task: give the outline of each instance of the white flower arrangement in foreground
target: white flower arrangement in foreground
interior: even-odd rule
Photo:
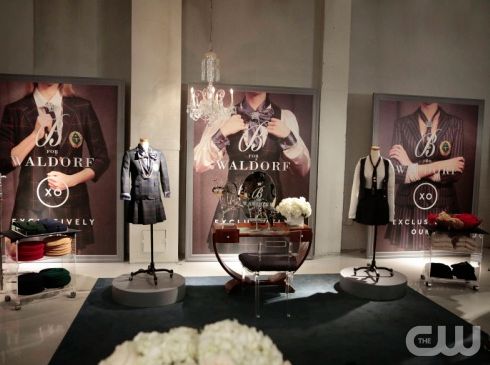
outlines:
[[[275,210],[285,217],[292,217],[294,218],[303,217],[305,218],[310,216],[312,211],[310,203],[303,197],[298,198],[294,197],[292,198],[286,198],[281,201],[275,208]]]
[[[200,335],[196,329],[185,327],[172,328],[169,332],[163,333],[154,332],[148,333],[140,333],[131,341],[127,341],[117,346],[114,352],[106,359],[100,362],[99,365],[228,365],[291,365],[289,361],[284,361],[281,353],[269,337],[255,328],[240,324],[235,320],[225,320],[212,324],[206,325]]]

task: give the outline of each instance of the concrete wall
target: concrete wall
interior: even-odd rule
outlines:
[[[143,1],[134,1],[132,7],[132,67],[131,86],[132,90],[131,109],[130,146],[135,147],[141,137],[149,138],[152,147],[162,150],[166,156],[170,183],[171,198],[164,200],[167,221],[155,225],[155,261],[178,261],[179,204],[180,112],[181,70],[181,14],[182,6],[179,0],[147,0]],[[149,226],[131,224],[129,228],[130,262],[147,262],[149,257]]]
[[[352,0],[352,18],[350,72],[347,123],[347,148],[345,173],[344,220],[342,239],[342,249],[366,248],[366,228],[356,224],[352,225],[346,220],[350,195],[353,171],[358,158],[368,153],[372,136],[372,93],[385,93],[463,98],[484,99],[486,104],[481,152],[482,162],[480,168],[480,194],[478,213],[486,223],[490,221],[490,205],[488,201],[490,190],[489,152],[490,128],[490,2],[483,0],[441,0],[437,1],[421,0],[376,0],[370,1]]]
[[[0,73],[32,74],[34,68],[34,0],[28,0],[12,1],[4,0],[0,2],[0,28],[2,36],[0,39],[0,48],[2,52],[0,59]],[[18,24],[20,19],[22,19],[22,23]]]
[[[130,80],[130,53],[131,49],[130,36],[131,29],[130,14],[131,4],[130,0],[88,0],[84,1],[46,0],[27,0],[15,1],[1,0],[0,5],[0,29],[3,35],[0,39],[2,54],[0,58],[0,69],[2,73],[114,78]]]
[[[321,79],[321,66],[323,1],[319,0],[213,0],[213,48],[220,58],[222,70],[220,82],[241,85],[259,85],[309,88],[319,86]],[[200,60],[209,47],[210,13],[209,1],[195,0],[183,0],[182,79],[184,83],[200,81]]]
[[[320,110],[317,193],[317,223],[315,231],[315,256],[340,252],[341,246],[344,170],[343,162],[346,154],[346,121],[349,68],[349,44],[351,24],[351,0],[325,0],[324,24],[323,63]]]

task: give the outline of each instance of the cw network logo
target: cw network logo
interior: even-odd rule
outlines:
[[[480,350],[481,344],[481,332],[479,326],[473,326],[471,336],[464,337],[463,326],[455,326],[454,343],[448,345],[446,338],[447,331],[446,326],[437,326],[437,342],[435,343],[432,333],[432,326],[415,326],[406,334],[406,345],[408,350],[415,356],[423,356],[427,357],[434,356],[441,354],[448,356],[454,356],[459,354],[470,357],[474,355]],[[470,343],[469,347],[465,347]]]

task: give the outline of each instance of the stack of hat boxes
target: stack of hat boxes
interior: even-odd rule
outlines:
[[[12,229],[2,233],[5,251],[5,272],[4,276],[5,301],[11,302],[16,310],[21,309],[21,302],[26,299],[39,299],[48,298],[59,293],[67,293],[69,297],[74,298],[76,294],[75,276],[76,272],[76,236],[78,231],[62,225],[56,225],[48,221],[44,225],[47,229],[43,230],[37,221],[37,226],[33,224],[23,224],[16,226],[12,225]],[[34,263],[42,263],[42,265],[31,265]]]

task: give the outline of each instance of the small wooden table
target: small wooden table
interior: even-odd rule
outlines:
[[[308,255],[311,248],[312,238],[312,229],[306,225],[299,227],[291,227],[284,223],[275,223],[270,229],[267,224],[259,224],[258,226],[254,223],[241,223],[230,225],[231,224],[224,225],[216,222],[212,227],[213,249],[218,261],[222,267],[232,278],[225,285],[225,290],[228,294],[236,287],[243,284],[250,285],[254,285],[254,281],[247,277],[242,278],[242,276],[227,265],[222,258],[217,246],[218,243],[233,244],[239,244],[241,238],[249,237],[250,238],[279,238],[288,239],[292,233],[300,232],[299,237],[306,237],[309,239],[304,241],[308,245],[299,253],[298,262],[298,268],[301,266]],[[285,272],[282,272],[260,281],[260,285],[284,285]]]

